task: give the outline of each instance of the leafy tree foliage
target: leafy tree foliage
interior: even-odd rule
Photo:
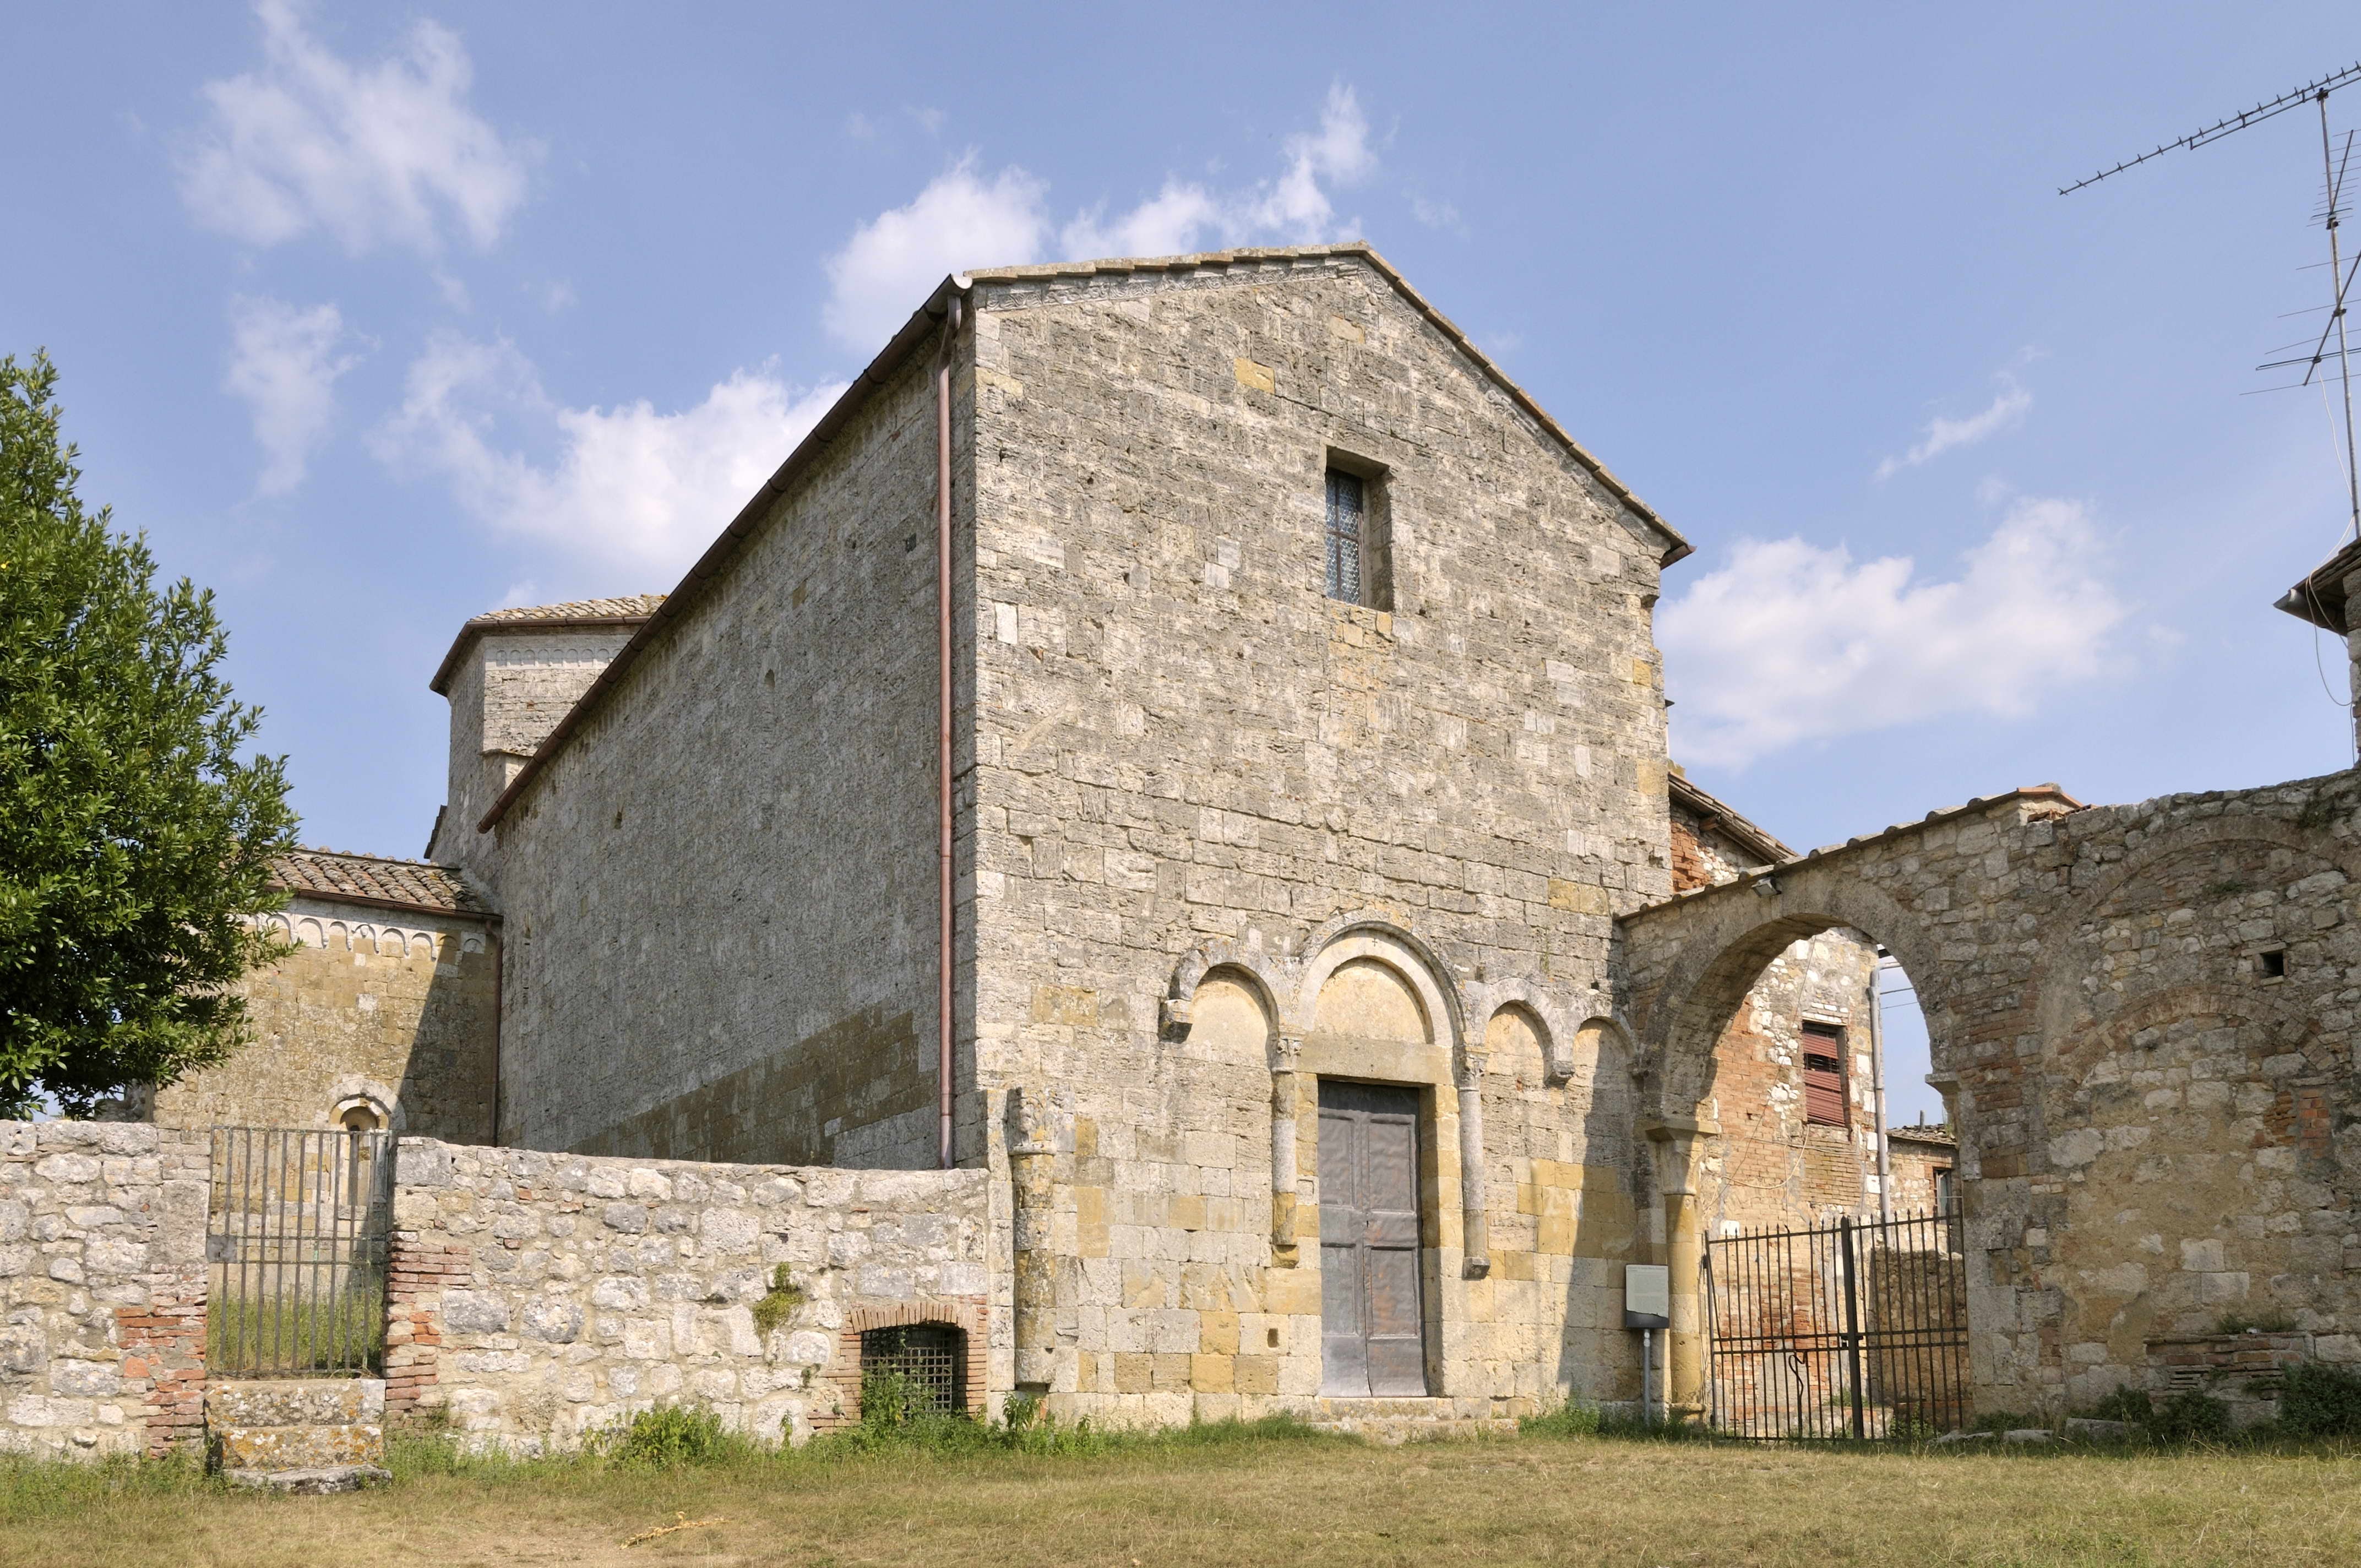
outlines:
[[[108,510],[87,514],[76,496],[75,448],[60,444],[55,367],[38,354],[27,366],[0,356],[0,1115],[24,1115],[45,1091],[71,1114],[129,1085],[158,1085],[230,1055],[250,1033],[236,981],[276,949],[245,917],[284,902],[269,888],[270,858],[294,841],[282,759],[238,756],[258,729],[260,711],[236,703],[219,670],[227,646],[210,594],[183,580],[159,591],[145,539],[114,533]]]

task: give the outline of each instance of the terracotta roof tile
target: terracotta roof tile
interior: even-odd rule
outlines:
[[[487,632],[538,627],[641,626],[655,615],[668,596],[658,593],[591,599],[538,606],[504,608],[476,616],[464,622],[429,685],[432,691],[445,695],[471,641]]]
[[[459,915],[487,915],[492,912],[465,883],[456,869],[429,862],[305,848],[278,857],[273,862],[274,884],[294,894],[363,901],[379,905]]]
[[[476,626],[555,620],[643,619],[653,614],[666,596],[660,593],[574,601],[543,606],[503,608],[472,618],[467,624]]]

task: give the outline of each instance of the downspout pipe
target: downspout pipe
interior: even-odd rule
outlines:
[[[951,600],[951,377],[953,346],[960,323],[960,302],[955,295],[947,304],[943,337],[936,368],[938,576],[939,733],[938,820],[939,938],[938,1013],[939,1166],[950,1169],[955,1164],[953,970],[954,959],[953,696]]]

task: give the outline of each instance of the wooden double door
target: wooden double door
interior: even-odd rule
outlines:
[[[1426,1395],[1419,1210],[1419,1090],[1323,1079],[1319,1085],[1318,1163],[1320,1208],[1323,1365],[1322,1392],[1332,1397]]]

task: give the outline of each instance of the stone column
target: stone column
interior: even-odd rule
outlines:
[[[1656,1146],[1658,1185],[1662,1201],[1672,1325],[1667,1332],[1668,1367],[1665,1405],[1668,1411],[1700,1412],[1703,1378],[1703,1306],[1699,1297],[1702,1249],[1696,1200],[1694,1169],[1698,1140],[1719,1135],[1719,1124],[1685,1118],[1668,1118],[1647,1126],[1647,1136]]]
[[[1297,1120],[1301,1039],[1282,1036],[1278,1038],[1272,1069],[1271,1110],[1271,1191],[1270,1236],[1274,1266],[1295,1267],[1301,1259],[1296,1228],[1298,1201]]]
[[[1053,1249],[1052,1173],[1055,1142],[1046,1096],[1039,1091],[1019,1088],[1009,1091],[1007,1119],[1013,1213],[1014,1382],[1019,1394],[1046,1395],[1053,1383],[1055,1349],[1055,1260]]]
[[[1487,1277],[1490,1268],[1482,1102],[1482,1089],[1488,1063],[1488,1052],[1471,1046],[1462,1049],[1456,1065],[1457,1118],[1460,1151],[1460,1179],[1463,1221],[1463,1277],[1473,1279]]]

